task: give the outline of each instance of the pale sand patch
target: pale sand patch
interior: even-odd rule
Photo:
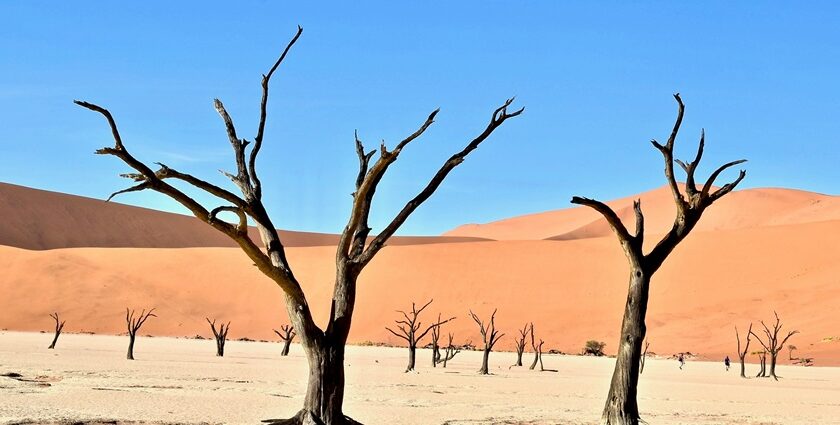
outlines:
[[[0,374],[17,373],[19,378],[0,377],[0,423],[47,423],[65,421],[117,421],[121,423],[258,423],[260,419],[291,416],[301,405],[307,370],[300,346],[293,345],[290,357],[280,358],[281,344],[229,341],[224,358],[216,358],[213,340],[138,337],[134,361],[124,360],[128,337],[68,334],[62,335],[55,350],[46,350],[51,334],[0,332]],[[480,352],[461,352],[446,369],[430,367],[430,350],[418,351],[418,373],[403,374],[406,358],[405,349],[350,346],[347,353],[346,413],[365,424],[597,424],[613,365],[613,359],[545,355],[546,366],[558,372],[539,372],[507,367],[514,362],[514,353],[494,353],[491,357],[492,376],[479,376],[475,372],[480,363]],[[640,408],[650,424],[840,424],[840,368],[779,367],[780,381],[738,378],[737,365],[726,373],[721,363],[689,362],[681,372],[675,361],[649,359],[640,384]],[[748,364],[749,372],[755,373],[755,366]]]

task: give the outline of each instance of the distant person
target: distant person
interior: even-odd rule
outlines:
[[[730,366],[730,358],[727,356],[726,355],[724,362],[726,370],[727,371],[729,370]]]
[[[685,363],[685,361],[684,357],[682,353],[680,353],[678,357],[678,360],[680,364],[679,369],[682,370]]]

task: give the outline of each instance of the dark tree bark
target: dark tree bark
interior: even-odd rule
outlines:
[[[438,111],[433,111],[418,129],[389,150],[381,143],[378,158],[370,164],[377,150],[366,152],[358,136],[355,141],[359,167],[348,223],[341,234],[336,252],[336,271],[331,311],[325,330],[315,323],[304,292],[289,263],[280,237],[262,202],[262,184],[256,169],[256,160],[262,146],[266,121],[270,79],[303,31],[301,27],[262,80],[262,93],[257,130],[252,142],[240,137],[230,116],[221,101],[215,99],[214,106],[222,119],[234,153],[236,172],[224,174],[239,188],[241,196],[206,181],[161,164],[156,171],[130,154],[123,142],[115,121],[108,109],[81,100],[74,103],[105,116],[116,145],[96,150],[97,154],[116,156],[135,171],[124,176],[137,182],[134,186],[112,194],[150,190],[164,194],[184,206],[196,217],[235,241],[259,270],[281,288],[284,293],[288,316],[298,334],[308,360],[310,371],[303,408],[293,418],[286,420],[269,420],[270,423],[321,423],[325,425],[335,425],[355,422],[343,414],[345,346],[355,305],[358,276],[409,216],[435,192],[450,172],[507,120],[521,114],[524,109],[508,112],[513,99],[509,99],[494,111],[487,126],[460,151],[448,158],[423,189],[403,207],[376,237],[368,237],[371,230],[368,221],[374,194],[383,176],[408,144],[420,137],[434,121]],[[209,210],[170,182],[174,180],[201,190],[219,199],[222,205]],[[259,246],[248,235],[248,220],[256,225],[262,242]],[[218,217],[223,212],[236,215],[238,222],[230,223]]]
[[[224,351],[226,340],[230,325],[230,321],[226,324],[221,323],[217,331],[216,324],[216,318],[211,322],[209,318],[206,318],[207,322],[210,324],[214,337],[216,344],[217,349],[216,356],[220,357],[224,357]]]
[[[484,345],[483,352],[483,358],[481,368],[479,369],[479,373],[484,375],[489,374],[489,356],[494,346],[504,334],[499,334],[495,327],[495,315],[498,309],[494,309],[489,322],[486,324],[476,315],[470,310],[470,315],[479,327]]]
[[[152,312],[156,309],[153,308],[147,312],[144,308],[139,316],[135,317],[135,310],[126,308],[126,320],[128,332],[130,340],[127,352],[127,360],[134,360],[133,351],[137,333],[142,326],[149,317],[158,317]]]
[[[54,349],[60,335],[62,331],[66,321],[60,321],[59,314],[56,312],[49,316],[54,319],[55,323],[55,330],[54,337],[51,343],[47,349]]]
[[[529,328],[529,324],[526,323],[523,328],[519,332],[520,336],[516,340],[516,346],[517,360],[514,366],[523,366],[522,359],[526,344],[526,339],[530,331],[532,334],[532,328]],[[533,324],[530,325],[533,326]]]
[[[750,343],[750,337],[752,333],[752,323],[750,323],[748,331],[746,335],[745,345],[742,351],[741,346],[741,341],[737,327],[735,326],[738,354],[740,362],[740,375],[742,378],[746,378],[745,371],[745,358],[748,352],[749,347]]]
[[[640,366],[639,373],[642,374],[644,369],[647,353],[650,343],[646,340],[645,339],[644,345],[644,349],[641,356],[640,361]]]
[[[637,402],[637,388],[642,345],[646,332],[645,319],[648,300],[650,279],[680,242],[690,233],[707,207],[734,189],[745,176],[745,171],[741,171],[737,179],[716,190],[712,190],[716,179],[725,169],[746,161],[741,159],[727,163],[716,169],[699,190],[695,182],[695,172],[703,153],[705,138],[702,133],[695,159],[688,163],[674,159],[674,143],[683,118],[684,106],[679,94],[674,94],[679,107],[677,119],[667,143],[663,145],[654,140],[652,144],[663,154],[665,165],[665,175],[675,201],[677,212],[673,227],[647,255],[643,253],[644,221],[640,200],[634,202],[636,228],[634,234],[630,233],[613,209],[601,202],[589,198],[573,197],[571,203],[590,207],[602,214],[618,238],[630,265],[629,288],[622,325],[615,368],[601,423],[612,425],[637,425],[640,419]],[[680,190],[674,175],[674,162],[686,171],[686,180],[684,192]]]
[[[448,337],[448,343],[445,349],[444,354],[438,363],[442,363],[443,368],[446,368],[448,361],[453,359],[459,352],[460,354],[460,348],[455,346],[453,343],[453,334],[449,332]]]
[[[277,329],[273,330],[281,339],[285,343],[281,352],[281,356],[287,356],[289,353],[291,343],[296,335],[296,333],[293,326],[289,325],[282,325],[279,332]]]
[[[530,325],[530,332],[531,346],[534,354],[534,358],[530,366],[529,365],[529,370],[534,370],[536,366],[541,359],[541,355],[538,351],[538,346],[535,339],[535,336],[533,324],[532,322]]]
[[[766,377],[768,376],[766,372],[766,361],[767,351],[762,350],[764,351],[756,351],[752,353],[758,355],[760,363],[760,369],[756,377]]]
[[[412,301],[412,310],[409,312],[398,310],[397,312],[403,315],[403,319],[395,320],[399,333],[387,327],[385,328],[394,335],[406,341],[409,353],[409,359],[405,372],[415,370],[417,345],[429,332],[454,319],[455,317],[450,318],[442,321],[440,320],[427,326],[424,331],[420,331],[422,324],[419,320],[419,315],[434,301],[431,300],[418,309],[415,303]]]
[[[780,332],[783,326],[778,315],[774,310],[774,315],[776,320],[773,326],[772,330],[761,320],[766,339],[766,342],[752,331],[752,334],[762,346],[766,353],[770,354],[769,374],[774,380],[778,380],[775,370],[779,353],[784,347],[788,339],[799,332],[796,330],[789,331],[782,339],[780,336]]]

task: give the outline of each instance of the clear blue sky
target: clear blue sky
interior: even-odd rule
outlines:
[[[676,110],[671,94],[680,91],[688,107],[677,156],[692,156],[701,127],[708,130],[704,172],[728,159],[749,158],[744,187],[781,186],[837,194],[840,169],[837,165],[840,128],[840,7],[833,2],[794,5],[772,2],[393,2],[345,2],[315,6],[310,2],[146,2],[6,1],[0,3],[0,181],[100,198],[128,184],[116,175],[127,170],[116,158],[92,155],[95,149],[113,143],[102,117],[71,104],[73,99],[90,100],[112,109],[127,145],[142,160],[161,162],[227,185],[216,169],[232,169],[230,148],[211,99],[223,99],[243,135],[254,137],[259,99],[259,80],[300,23],[305,32],[274,80],[266,142],[259,165],[270,211],[281,228],[330,232],[340,231],[347,215],[357,163],[353,146],[354,128],[371,147],[383,138],[391,145],[416,128],[433,108],[442,107],[436,124],[405,152],[381,185],[372,214],[376,231],[420,188],[444,160],[484,127],[493,108],[512,94],[527,112],[503,127],[448,178],[437,194],[405,224],[402,234],[436,234],[465,222],[484,222],[530,212],[568,207],[571,194],[611,199],[664,185],[660,155],[647,141],[667,138]],[[158,194],[123,195],[119,202],[177,211],[178,207]]]

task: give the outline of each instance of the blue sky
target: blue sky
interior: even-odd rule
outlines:
[[[801,6],[772,2],[358,2],[312,5],[306,2],[88,2],[5,1],[0,4],[0,111],[0,181],[99,198],[128,184],[116,175],[127,170],[116,158],[92,155],[96,148],[113,144],[102,117],[71,104],[74,98],[102,104],[115,114],[129,150],[147,162],[157,161],[226,185],[217,169],[231,169],[232,158],[223,127],[211,104],[215,96],[226,104],[243,136],[254,137],[261,78],[300,23],[305,33],[274,78],[265,145],[259,163],[268,207],[279,227],[337,233],[346,221],[357,163],[352,142],[355,128],[371,147],[383,139],[391,145],[414,130],[432,109],[442,108],[434,127],[406,150],[379,187],[372,219],[375,232],[424,185],[444,160],[483,129],[493,108],[514,94],[527,113],[507,123],[450,176],[438,192],[403,227],[401,234],[437,234],[465,222],[484,222],[526,213],[568,207],[571,194],[613,199],[664,185],[660,155],[647,141],[667,138],[677,108],[670,94],[681,91],[687,110],[677,156],[692,156],[702,126],[708,132],[703,174],[724,161],[748,157],[746,187],[782,186],[838,194],[840,170],[837,166],[840,102],[840,33],[836,30],[840,7],[829,2]],[[174,211],[179,207],[156,193],[124,195],[118,202]]]

